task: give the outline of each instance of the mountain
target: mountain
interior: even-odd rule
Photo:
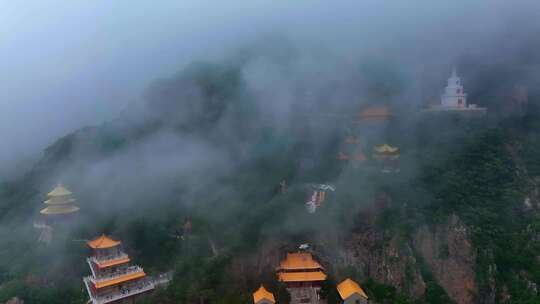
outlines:
[[[371,58],[345,70],[338,62],[340,76],[327,81],[318,79],[319,69],[305,74],[305,58],[293,48],[272,46],[247,49],[220,63],[195,62],[173,77],[158,81],[148,88],[145,105],[128,109],[115,120],[98,126],[83,128],[53,142],[30,171],[0,186],[0,302],[17,296],[27,303],[86,303],[81,277],[89,273],[84,261],[87,253],[81,241],[107,232],[122,240],[127,252],[151,274],[174,270],[174,278],[167,289],[160,290],[142,303],[242,303],[250,301],[250,294],[263,282],[283,304],[289,299],[282,285],[276,282],[274,271],[282,255],[307,242],[330,276],[321,291],[329,303],[337,303],[335,283],[348,276],[360,282],[375,303],[537,303],[540,278],[540,207],[539,180],[540,93],[528,73],[515,75],[515,63],[486,64],[467,72],[472,97],[480,105],[490,107],[488,116],[471,120],[457,115],[425,116],[400,97],[411,85],[398,69]],[[355,113],[370,104],[392,108],[395,114],[385,127],[367,127],[375,141],[389,143],[400,148],[399,173],[381,174],[380,164],[371,157],[372,145],[365,148],[369,160],[357,167],[336,159]],[[38,232],[32,226],[47,191],[59,181],[69,185],[81,205],[80,219],[71,225],[54,227],[54,237],[50,245],[37,244]],[[305,211],[306,183],[332,183],[336,188],[314,215]],[[352,101],[357,95],[370,100],[342,102],[324,98],[334,89]],[[183,240],[176,237],[186,219],[192,221],[193,231]],[[514,88],[519,93],[495,93],[485,88]],[[279,183],[285,179],[289,191],[280,194]],[[318,54],[308,58],[316,63]]]

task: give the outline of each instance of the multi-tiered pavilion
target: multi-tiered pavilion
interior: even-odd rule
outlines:
[[[92,249],[92,255],[87,259],[92,275],[84,278],[84,282],[86,287],[92,304],[117,303],[129,303],[133,302],[135,298],[142,294],[150,291],[155,288],[154,284],[146,275],[142,267],[135,265],[130,265],[130,258],[122,249],[120,240],[119,242],[107,236],[103,235],[86,243]]]
[[[58,184],[52,191],[47,194],[47,199],[45,202],[46,208],[42,209],[40,212],[45,219],[46,223],[55,222],[59,220],[64,220],[72,217],[79,211],[79,207],[76,206],[76,200],[73,196],[72,192],[65,187],[61,184]]]
[[[282,260],[277,270],[278,274],[278,279],[286,284],[288,290],[291,295],[291,303],[319,303],[319,293],[322,283],[327,277],[321,264],[314,259],[311,253],[302,251],[303,252],[288,253],[286,259]]]

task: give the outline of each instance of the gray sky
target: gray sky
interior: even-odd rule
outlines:
[[[461,49],[468,47],[459,43],[464,36],[477,34],[477,39],[489,39],[504,23],[509,11],[520,12],[516,7],[526,10],[534,1],[513,2],[499,0],[441,1],[437,4],[432,1],[382,1],[258,0],[211,1],[207,0],[116,1],[0,0],[0,148],[0,170],[7,168],[6,163],[24,156],[32,156],[58,137],[85,125],[98,123],[113,117],[127,104],[138,100],[149,83],[156,78],[169,76],[194,59],[205,58],[216,58],[267,32],[285,34],[297,43],[331,48],[351,54],[360,50],[387,46],[392,47],[399,43],[410,44],[430,44],[429,37],[443,37],[428,50],[444,53],[452,48]]]

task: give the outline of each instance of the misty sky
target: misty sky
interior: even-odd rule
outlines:
[[[489,39],[504,23],[509,11],[515,11],[519,5],[504,3],[510,1],[442,1],[434,6],[434,1],[377,1],[259,0],[209,1],[205,0],[161,1],[58,1],[26,0],[16,1],[0,0],[0,148],[0,170],[7,168],[6,163],[21,157],[34,155],[55,139],[85,125],[96,124],[113,117],[129,103],[138,102],[148,84],[157,78],[170,76],[194,59],[216,59],[266,33],[284,34],[297,44],[328,48],[344,54],[353,54],[363,49],[391,47],[401,44],[430,44],[430,37],[446,37],[427,49],[437,52],[453,47],[462,48],[467,47],[455,42],[467,35],[481,34],[477,39]],[[440,60],[451,60],[444,54]]]

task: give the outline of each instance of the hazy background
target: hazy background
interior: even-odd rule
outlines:
[[[96,124],[114,117],[129,104],[139,102],[147,85],[157,78],[170,76],[192,61],[198,59],[216,59],[268,32],[284,35],[306,49],[315,48],[326,49],[342,56],[354,57],[360,52],[387,53],[388,57],[417,58],[451,65],[457,54],[489,49],[495,54],[504,47],[496,37],[505,31],[505,27],[511,24],[516,36],[533,25],[538,26],[535,16],[540,7],[537,1],[454,1],[435,4],[431,1],[341,1],[291,0],[178,1],[14,1],[0,0],[0,178],[39,155],[40,151],[55,139],[85,125]]]

